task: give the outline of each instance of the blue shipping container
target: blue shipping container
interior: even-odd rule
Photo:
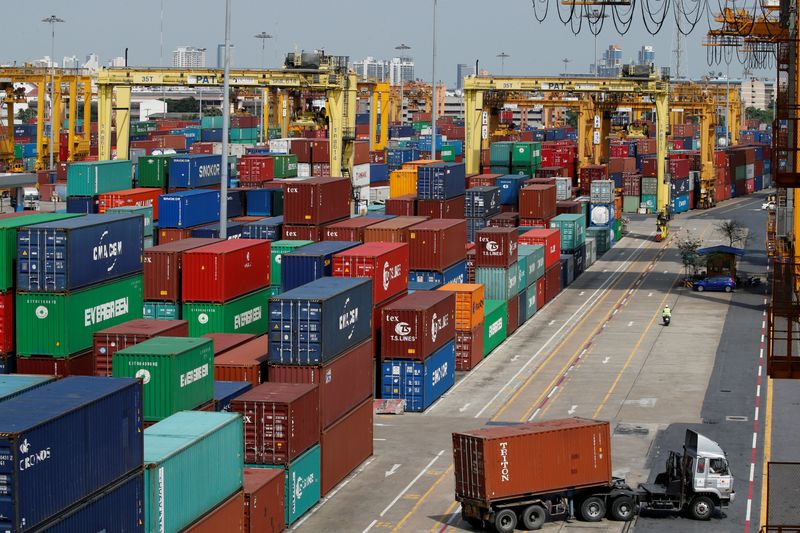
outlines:
[[[238,381],[214,381],[214,399],[216,411],[228,411],[231,400],[239,396],[251,388],[252,384],[246,381],[242,382]]]
[[[143,271],[143,218],[137,215],[93,214],[82,217],[24,227],[19,230],[17,236],[18,255],[17,268],[17,288],[26,291],[68,291]]]
[[[498,178],[495,183],[500,189],[500,203],[503,205],[518,205],[519,192],[527,178],[525,176],[515,175],[505,175]]]
[[[244,216],[245,196],[245,189],[229,189],[227,199],[227,217],[232,218]]]
[[[90,214],[94,214],[98,212],[99,201],[97,196],[69,196],[66,200],[66,212],[69,213]]]
[[[389,171],[388,164],[376,164],[374,163],[370,165],[370,183],[374,183],[385,182],[389,181]]]
[[[270,299],[269,307],[270,333],[270,361],[283,364],[318,364],[329,360],[369,338],[372,332],[372,280],[365,278],[336,278],[329,277],[318,279],[308,284]]]
[[[272,209],[273,195],[278,190],[274,189],[246,189],[246,212],[247,216],[260,216],[269,217],[273,216]]]
[[[467,221],[467,238],[469,242],[474,242],[476,232],[487,227],[489,222],[485,219],[479,218],[468,218]]]
[[[4,457],[0,465],[4,488],[0,506],[0,516],[4,517],[3,531],[20,532],[30,530],[129,473],[141,468],[143,463],[142,413],[142,384],[133,379],[74,376],[55,381],[4,402],[0,415],[0,444]]]
[[[417,193],[418,199],[427,199],[444,200],[457,197],[465,194],[465,165],[462,163],[436,163],[419,167],[418,171],[417,188]]]
[[[222,161],[220,155],[201,155],[197,154],[174,157],[170,159],[168,176],[170,188],[198,188],[221,184],[221,167]]]
[[[9,374],[0,377],[0,400],[4,401],[19,395],[29,390],[45,384],[55,379],[55,376],[24,375],[18,374]]]
[[[673,211],[676,213],[681,213],[689,211],[689,197],[687,193],[683,195],[679,196],[673,198]]]
[[[417,291],[432,291],[438,289],[441,285],[440,283],[431,281],[419,281],[415,280],[409,281],[409,285],[408,294],[412,294]]]
[[[450,283],[467,283],[467,270],[466,261],[461,261],[448,267],[442,272],[435,271],[415,270],[409,272],[409,283],[433,283],[438,285],[442,285]]]
[[[282,234],[283,216],[267,218],[257,221],[246,223],[242,228],[242,238],[249,239],[260,239],[274,241],[280,240]]]
[[[282,292],[286,292],[323,277],[332,275],[332,260],[334,255],[354,247],[361,245],[361,242],[347,241],[324,241],[308,245],[294,251],[282,255],[281,264],[281,282]]]
[[[501,212],[500,192],[500,188],[496,186],[479,186],[465,190],[465,208],[464,213],[466,218],[479,218],[486,219]]]
[[[163,228],[186,228],[211,223],[219,219],[220,192],[216,190],[194,190],[171,193],[159,196],[158,207],[159,214],[158,227]]]
[[[0,356],[0,375],[11,374],[16,371],[16,355],[10,355]]]
[[[196,238],[220,238],[220,226],[219,221],[192,229],[191,233],[191,237]],[[228,220],[226,225],[227,229],[227,240],[242,238],[242,230],[245,223]]]
[[[423,362],[412,360],[390,360],[382,362],[382,399],[400,399],[405,400],[405,411],[422,412],[454,385],[455,379],[455,341],[450,341],[435,352]]]
[[[674,198],[678,196],[688,195],[689,191],[689,178],[673,178],[670,180],[671,192],[671,196]]]
[[[201,130],[200,138],[204,142],[222,142],[223,136],[221,128],[205,128]]]

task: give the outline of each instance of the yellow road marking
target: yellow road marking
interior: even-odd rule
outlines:
[[[449,473],[453,470],[454,466],[451,464],[438,478],[422,496],[412,508],[398,523],[392,530],[392,533],[397,532],[408,519],[414,514],[421,504],[433,491]]]
[[[760,525],[766,524],[767,518],[767,493],[768,481],[767,476],[768,472],[767,467],[770,460],[771,452],[772,409],[773,403],[773,380],[767,376],[766,380],[767,384],[766,389],[766,403],[764,415],[764,435],[762,471],[762,482],[760,504]]]
[[[450,526],[445,522],[443,526],[439,524],[434,525],[429,531],[431,533],[444,532],[448,530]],[[445,520],[453,511],[458,504],[458,501],[454,501],[446,510],[443,516]]]

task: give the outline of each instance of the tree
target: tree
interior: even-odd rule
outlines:
[[[565,114],[566,124],[570,127],[577,128],[578,117],[578,113],[574,110],[568,109]]]
[[[701,240],[689,234],[684,237],[679,239],[677,243],[678,248],[684,269],[685,275],[689,275],[690,268],[693,275],[696,274],[697,270],[700,265],[699,257],[697,253],[702,244]]]
[[[748,231],[746,226],[737,220],[727,220],[717,223],[715,226],[716,231],[725,239],[727,239],[731,247],[738,243],[743,247],[746,245],[748,235]]]
[[[24,123],[27,123],[29,120],[37,118],[37,110],[29,107],[27,108],[18,110],[16,118],[20,120]]]
[[[772,123],[773,114],[770,105],[770,109],[764,110],[753,107],[747,107],[745,110],[745,115],[748,120],[757,120],[763,123]]]
[[[203,112],[204,116],[222,116],[222,113],[223,114],[221,109],[217,107],[211,107],[209,108],[204,108]]]
[[[199,101],[193,97],[186,97],[188,98],[176,99],[166,99],[166,101],[168,108],[171,112],[181,113],[190,112],[199,112]]]

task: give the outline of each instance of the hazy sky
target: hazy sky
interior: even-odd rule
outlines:
[[[260,42],[252,36],[263,30],[277,37],[267,42],[267,66],[278,66],[286,51],[324,47],[327,53],[360,59],[367,55],[385,59],[396,53],[394,47],[404,42],[413,48],[408,52],[415,60],[417,78],[431,79],[431,28],[432,0],[292,0],[286,1],[232,0],[232,42],[235,46],[234,65],[240,67],[258,67],[261,60]],[[495,56],[503,51],[511,55],[505,66],[506,74],[535,75],[557,74],[563,71],[562,58],[570,58],[569,72],[587,72],[594,55],[594,37],[584,30],[578,37],[556,17],[554,0],[550,0],[550,13],[545,23],[536,22],[530,0],[439,0],[437,77],[449,86],[454,83],[457,63],[469,63],[499,74],[501,61]],[[87,52],[97,52],[103,63],[129,49],[129,65],[159,66],[160,0],[36,0],[14,3],[14,9],[5,13],[11,18],[0,33],[0,63],[29,61],[50,54],[50,30],[39,20],[53,13],[67,21],[56,26],[56,60],[60,63],[63,57],[75,55],[82,61]],[[216,47],[224,38],[224,0],[164,0],[164,66],[170,66],[174,48],[185,45],[207,48],[207,65],[216,67]],[[655,46],[657,65],[674,65],[674,26],[669,21],[655,38],[644,30],[640,12],[636,14],[629,34],[620,37],[609,18],[597,41],[598,54],[611,43],[621,44],[625,61],[635,59],[639,47],[647,44]],[[709,67],[702,41],[708,26],[704,20],[685,41],[689,76],[699,76],[711,70],[725,72],[725,65]],[[729,70],[732,78],[740,77],[743,67],[734,61]],[[772,71],[758,74],[774,76]]]

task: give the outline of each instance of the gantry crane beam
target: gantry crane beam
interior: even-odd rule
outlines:
[[[265,90],[281,89],[280,111],[277,116],[282,117],[282,130],[286,129],[285,91],[317,91],[325,94],[329,122],[330,162],[332,176],[342,175],[343,160],[348,158],[347,149],[355,134],[355,106],[357,87],[356,76],[325,69],[301,69],[267,70],[234,69],[230,71],[229,80],[230,87],[247,87]],[[192,87],[222,86],[224,73],[219,69],[192,69],[109,68],[99,71],[97,81],[98,90],[99,146],[98,154],[100,160],[110,159],[112,122],[116,118],[118,158],[127,158],[129,151],[129,124],[131,87],[187,86]],[[264,117],[269,118],[269,97],[264,101]]]
[[[370,104],[370,150],[380,151],[385,149],[388,143],[388,132],[391,107],[390,103],[392,96],[389,83],[385,82],[365,81],[358,81],[358,87],[359,95],[365,95]],[[380,125],[378,123],[380,116]]]
[[[788,40],[789,34],[788,29],[779,27],[777,19],[766,16],[754,16],[750,10],[725,8],[722,12],[716,15],[713,19],[722,26],[716,29],[710,29],[707,35],[711,37],[742,37],[763,42],[775,42]]]

